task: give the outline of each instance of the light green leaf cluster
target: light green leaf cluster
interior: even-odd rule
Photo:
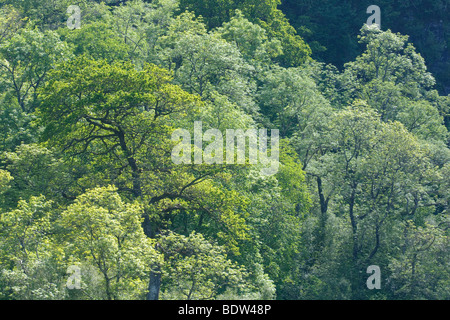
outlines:
[[[2,170],[0,170],[0,193],[4,193],[5,191],[9,189],[9,187],[8,185],[11,180],[13,180],[13,178],[8,171]]]
[[[65,240],[65,253],[72,264],[89,262],[102,277],[101,284],[104,288],[105,299],[135,299],[141,297],[146,284],[143,280],[151,269],[150,265],[158,261],[159,257],[154,248],[154,241],[146,237],[141,226],[142,207],[138,204],[130,204],[124,203],[113,187],[93,189],[82,195],[62,213],[60,223],[68,231]],[[89,287],[89,283],[85,284]]]

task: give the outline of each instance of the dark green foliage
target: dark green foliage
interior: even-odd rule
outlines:
[[[361,27],[370,15],[365,12],[370,5],[377,4],[381,10],[381,24],[382,30],[390,29],[394,32],[410,35],[410,40],[425,59],[428,66],[435,76],[438,83],[439,92],[446,94],[450,94],[450,58],[449,53],[450,39],[449,6],[446,0],[435,1],[425,0],[396,2],[387,0],[380,0],[375,3],[369,0],[358,1],[354,0],[320,0],[316,1],[302,0],[284,0],[280,8],[286,15],[299,34],[309,43],[313,51],[313,58],[335,65],[340,68],[347,62],[352,60],[362,51],[363,47],[359,46],[356,37]]]

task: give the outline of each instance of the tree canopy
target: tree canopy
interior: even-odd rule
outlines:
[[[449,193],[450,181],[449,121],[450,97],[443,95],[446,77],[427,66],[442,57],[442,40],[430,39],[430,49],[408,24],[411,34],[388,28],[402,12],[416,12],[410,3],[395,6],[383,1],[382,27],[364,24],[367,18],[355,1],[283,1],[186,0],[78,1],[81,14],[80,29],[67,27],[69,1],[0,0],[0,299],[147,300],[280,299],[450,299]],[[367,267],[378,266],[381,272],[381,289],[369,289]],[[267,176],[263,161],[252,162],[252,155],[270,157],[278,170]],[[438,1],[427,9],[421,27],[443,4]],[[212,158],[234,159],[236,148],[240,162],[205,161]],[[175,153],[190,161],[176,163],[172,158]]]

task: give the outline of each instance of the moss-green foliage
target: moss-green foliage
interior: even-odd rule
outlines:
[[[247,19],[263,27],[267,32],[270,39],[276,39],[281,42],[283,49],[283,54],[279,57],[279,61],[286,66],[297,66],[305,62],[312,52],[309,47],[289,23],[285,16],[277,7],[279,4],[279,0],[266,0],[262,1],[252,0],[243,1],[225,0],[204,1],[188,0],[180,0],[180,8],[195,12],[198,15],[203,17],[208,27],[213,28],[219,27],[224,23],[230,21],[236,10],[240,10]]]
[[[450,152],[448,148],[449,97],[439,95],[427,63],[443,54],[438,39],[430,38],[426,51],[422,39],[386,28],[404,13],[416,12],[408,1],[396,7],[381,0],[383,30],[366,26],[366,6],[359,1],[286,1],[281,12],[279,0],[235,0],[78,1],[82,14],[81,29],[67,29],[67,6],[74,3],[64,0],[2,0],[0,10],[0,299],[147,299],[288,299],[449,299],[449,196]],[[170,138],[177,128],[194,139],[194,121],[202,121],[203,130],[220,129],[225,139],[226,129],[278,129],[281,139],[275,174],[264,176],[263,163],[251,164],[247,153],[244,164],[175,164],[170,156],[177,143]],[[369,264],[381,268],[382,290],[370,290],[365,286]],[[435,0],[418,23],[419,29],[443,3]],[[203,141],[203,154],[211,141]]]

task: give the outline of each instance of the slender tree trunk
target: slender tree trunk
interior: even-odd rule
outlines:
[[[154,239],[156,235],[156,233],[153,227],[149,217],[147,213],[144,213],[144,219],[142,223],[142,227],[145,235],[149,238]]]
[[[368,263],[374,257],[378,250],[380,246],[380,225],[376,225],[375,230],[375,245],[368,258],[367,259]]]
[[[150,273],[150,277],[148,287],[148,292],[145,300],[158,300],[159,296],[161,281],[161,270],[159,265],[155,264],[152,268],[152,270]],[[142,224],[143,229],[146,236],[153,239],[156,237],[156,233],[149,218],[148,214],[144,213],[144,220]],[[154,247],[157,251],[158,246]]]
[[[349,213],[352,229],[353,246],[352,253],[353,261],[352,266],[350,272],[351,277],[352,299],[358,300],[363,298],[362,292],[364,285],[365,274],[361,272],[363,271],[359,258],[358,232],[357,218],[354,213],[354,209],[356,197],[357,184],[352,185],[352,189],[349,201]]]
[[[148,293],[146,299],[149,300],[157,300],[159,299],[159,295],[161,282],[161,271],[159,266],[155,266],[155,270],[150,273],[150,279],[148,287]]]
[[[358,246],[357,225],[356,218],[354,215],[354,208],[356,192],[356,186],[355,186],[352,191],[349,201],[349,214],[352,228],[353,244],[353,252],[352,252],[354,263],[356,263],[358,258]]]
[[[321,248],[323,247],[325,239],[325,230],[327,221],[328,199],[326,199],[323,193],[322,181],[320,177],[317,177],[317,181],[318,191],[320,206],[321,213],[319,222],[318,243],[318,247]]]
[[[325,199],[325,197],[323,193],[322,181],[320,177],[317,177],[317,181],[319,197],[320,202],[321,214],[321,220],[326,223],[327,217],[328,203],[328,199]]]
[[[105,288],[106,290],[107,300],[112,300],[111,290],[110,279],[106,274],[104,274],[105,280]]]

